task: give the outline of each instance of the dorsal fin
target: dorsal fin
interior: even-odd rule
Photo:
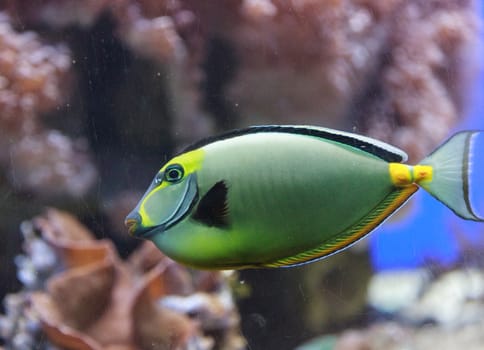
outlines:
[[[408,158],[405,152],[395,147],[378,140],[357,134],[335,130],[327,128],[310,126],[286,125],[266,125],[262,126],[254,126],[247,128],[234,130],[215,136],[210,137],[197,142],[187,147],[182,153],[184,153],[199,148],[214,142],[229,139],[234,137],[257,133],[269,133],[273,132],[288,133],[310,136],[332,141],[347,145],[373,155],[386,161],[391,162],[404,162]]]

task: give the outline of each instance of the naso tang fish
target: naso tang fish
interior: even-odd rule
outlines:
[[[309,262],[342,250],[369,233],[398,208],[421,187],[447,206],[462,218],[479,221],[484,219],[476,213],[470,199],[470,171],[477,138],[482,132],[468,131],[457,133],[419,164],[414,166],[403,164],[407,157],[403,151],[377,140],[355,134],[318,127],[300,126],[258,126],[234,131],[198,142],[166,163],[157,174],[137,206],[126,218],[126,225],[133,236],[152,240],[159,249],[176,261],[196,268],[227,269],[291,266]]]

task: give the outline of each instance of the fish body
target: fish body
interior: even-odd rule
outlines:
[[[182,263],[199,268],[216,269],[291,266],[316,260],[345,248],[370,232],[404,203],[418,188],[417,184],[428,186],[433,180],[435,166],[426,164],[413,167],[399,163],[406,160],[406,154],[394,147],[363,136],[318,127],[296,126],[261,126],[236,131],[195,144],[163,166],[139,204],[127,218],[126,222],[132,235],[152,240],[165,254]],[[470,212],[471,219],[480,220],[474,213]]]

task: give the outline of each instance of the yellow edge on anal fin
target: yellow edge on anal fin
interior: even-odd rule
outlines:
[[[316,248],[296,255],[291,257],[285,258],[269,263],[258,265],[261,267],[287,267],[307,263],[311,261],[319,259],[335,253],[345,248],[359,240],[374,229],[383,221],[396,210],[414,193],[418,190],[418,186],[413,184],[408,186],[396,189],[386,197],[366,216],[356,224],[352,226],[346,231],[325,242]]]

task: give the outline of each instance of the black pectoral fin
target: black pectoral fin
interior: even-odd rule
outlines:
[[[227,196],[228,188],[225,181],[219,181],[209,189],[205,195],[201,199],[192,217],[194,219],[208,226],[212,226],[222,228],[226,228],[229,226],[228,215],[229,211],[227,201]]]

